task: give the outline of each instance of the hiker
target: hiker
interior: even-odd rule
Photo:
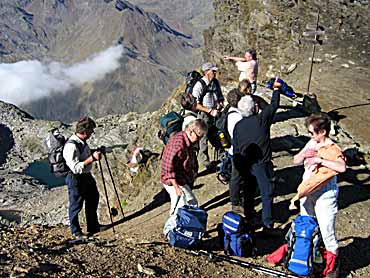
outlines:
[[[337,267],[338,243],[335,233],[335,224],[338,207],[337,199],[339,190],[337,184],[337,179],[336,174],[346,172],[346,166],[345,159],[339,147],[329,138],[330,126],[330,120],[327,114],[320,113],[318,114],[313,114],[306,119],[306,123],[311,139],[299,153],[295,155],[293,160],[295,165],[304,164],[305,170],[302,183],[298,189],[298,193],[291,201],[290,210],[295,208],[294,202],[300,199],[300,214],[316,217],[320,228],[325,247],[326,266],[322,274],[327,277],[336,277]],[[334,173],[330,174],[331,169]],[[312,186],[314,189],[309,190]]]
[[[84,203],[85,203],[85,211],[88,236],[100,231],[102,227],[98,221],[97,211],[99,200],[99,193],[97,187],[96,182],[91,173],[93,162],[101,159],[101,151],[95,151],[92,153],[86,142],[92,135],[97,124],[89,117],[85,117],[80,119],[76,125],[75,133],[69,138],[63,149],[63,156],[69,169],[71,170],[66,177],[65,180],[68,187],[69,199],[69,212],[70,228],[73,236],[78,237],[83,236],[78,217]]]
[[[224,98],[222,94],[221,87],[219,82],[215,77],[218,70],[216,66],[208,62],[203,64],[201,68],[204,76],[200,79],[205,83],[206,87],[204,89],[201,81],[199,81],[194,85],[193,89],[192,94],[197,100],[196,110],[198,111],[198,117],[206,122],[208,126],[208,131],[207,135],[200,139],[199,144],[199,155],[201,159],[203,166],[208,170],[211,166],[208,151],[208,140],[213,136],[212,132],[215,132],[215,119],[224,106]],[[203,90],[207,90],[204,94]],[[203,98],[200,96],[204,96]]]
[[[198,163],[195,150],[196,144],[207,132],[207,125],[203,119],[197,119],[190,122],[186,127],[184,131],[181,131],[171,137],[168,143],[165,147],[162,156],[160,179],[165,189],[168,193],[170,195],[171,203],[170,215],[176,213],[178,209],[186,204],[196,206],[198,205],[197,199],[193,193],[192,188],[198,172]]]
[[[232,60],[237,62],[235,63],[237,67],[240,72],[239,81],[246,80],[250,81],[252,94],[256,92],[257,85],[256,81],[257,81],[258,70],[257,55],[256,51],[252,49],[250,49],[245,52],[245,57],[224,56],[225,61],[226,60]]]
[[[233,154],[234,165],[240,175],[239,179],[244,179],[243,184],[245,184],[246,198],[244,202],[244,210],[246,218],[252,218],[254,214],[254,197],[257,183],[261,193],[262,207],[262,222],[263,230],[267,232],[273,231],[274,222],[272,214],[273,194],[273,169],[271,160],[272,156],[270,137],[270,129],[273,118],[279,105],[280,97],[279,84],[276,84],[270,104],[264,108],[262,112],[258,114],[258,108],[250,95],[243,96],[238,104],[238,108],[244,118],[235,125],[233,139]]]
[[[242,95],[238,89],[232,89],[226,96],[227,101],[230,106],[228,111],[227,122],[227,130],[229,134],[232,142],[234,129],[235,125],[243,118],[240,112],[237,107]],[[240,209],[240,189],[244,188],[243,181],[240,175],[235,168],[233,158],[231,160],[232,167],[231,168],[231,176],[229,184],[230,198],[233,211],[242,215],[244,214],[244,211]],[[233,145],[228,150],[229,155],[233,156]]]
[[[250,82],[246,79],[243,80],[238,83],[238,88],[241,94],[244,95],[251,95],[254,101],[257,105],[258,107],[258,111],[261,112],[268,104],[262,97],[252,94],[252,86]]]

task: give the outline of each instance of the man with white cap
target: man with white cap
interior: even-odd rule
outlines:
[[[215,77],[218,69],[213,63],[207,62],[202,65],[201,69],[204,76],[195,84],[192,92],[193,96],[197,99],[197,104],[196,108],[198,112],[198,117],[202,119],[207,123],[208,127],[211,127],[215,125],[215,118],[217,114],[223,107],[224,98],[222,94],[221,87],[219,81]],[[208,139],[213,128],[209,128],[208,134],[202,138],[199,142],[200,151],[199,152],[201,159],[202,164],[208,169],[212,166],[211,165],[208,153]]]

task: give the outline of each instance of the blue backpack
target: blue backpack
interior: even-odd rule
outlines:
[[[201,240],[203,236],[206,231],[207,221],[208,216],[207,212],[203,209],[196,207],[186,205],[180,208],[179,207],[176,217],[176,226],[166,235],[169,239],[169,245],[173,246],[187,249],[196,246]]]
[[[288,252],[285,258],[285,265],[287,269],[294,273],[302,276],[313,277],[318,273],[321,273],[325,266],[325,263],[321,254],[320,250],[323,246],[323,244],[318,224],[315,218],[310,216],[298,216],[293,220],[292,225],[286,236],[286,239],[288,243]]]
[[[223,215],[222,221],[222,225],[224,236],[224,251],[226,255],[236,256],[243,257],[254,255],[255,250],[254,246],[254,242],[251,235],[251,230],[250,226],[242,216],[231,211],[229,211]]]

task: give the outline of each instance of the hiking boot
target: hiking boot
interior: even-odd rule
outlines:
[[[244,208],[238,205],[232,205],[232,212],[233,212],[240,215],[240,216],[245,217],[244,212]]]
[[[80,240],[87,239],[87,235],[83,233],[80,231],[78,232],[76,232],[72,234],[72,238],[75,240]]]
[[[339,276],[339,265],[340,263],[337,255],[334,254],[329,251],[325,250],[324,253],[324,257],[326,260],[326,267],[324,271],[324,274],[326,271],[326,275],[324,275],[324,277],[329,278],[338,278]]]
[[[88,231],[88,232],[87,236],[90,237],[97,233],[105,231],[109,229],[111,227],[108,225],[101,225],[99,224],[97,228],[96,228],[92,231]]]

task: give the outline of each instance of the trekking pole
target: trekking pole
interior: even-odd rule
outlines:
[[[124,217],[124,214],[122,206],[117,189],[114,181],[113,177],[108,161],[105,150],[103,153],[103,154],[106,164],[108,170],[112,183],[116,196],[117,199],[120,207],[120,212],[121,210],[122,217]]]
[[[113,224],[113,220],[110,207],[108,196],[107,190],[104,177],[101,161],[102,160],[98,160],[100,170],[103,184],[104,189],[105,193],[106,200],[109,212],[110,219],[111,221],[113,232],[114,234],[115,232],[114,226]]]
[[[191,254],[198,256],[204,256],[211,260],[215,260],[213,259],[224,261],[233,264],[248,268],[257,272],[269,275],[275,277],[297,278],[299,278],[302,276],[298,276],[290,274],[284,272],[271,269],[265,267],[235,259],[231,257],[220,255],[215,254],[211,252],[201,250],[199,251],[190,251]]]

